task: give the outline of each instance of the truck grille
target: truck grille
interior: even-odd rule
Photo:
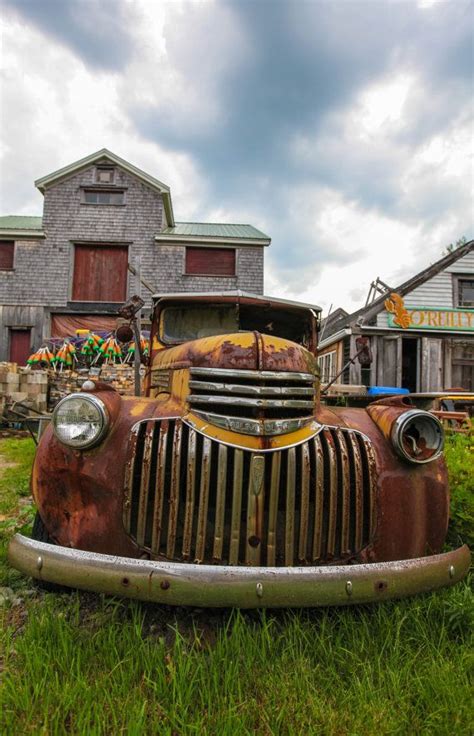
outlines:
[[[135,425],[132,436],[125,488],[124,522],[126,530],[139,545],[154,557],[219,564],[280,566],[307,565],[350,557],[368,544],[374,531],[375,464],[372,446],[367,438],[358,432],[342,428],[325,427],[311,439],[297,446],[275,451],[255,452],[224,445],[197,432],[179,419],[143,421]]]

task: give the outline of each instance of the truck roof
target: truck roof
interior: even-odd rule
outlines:
[[[239,290],[230,290],[219,292],[189,292],[167,293],[153,295],[153,301],[155,305],[161,301],[201,301],[236,302],[246,304],[267,304],[291,308],[291,309],[312,310],[319,313],[322,308],[317,305],[278,298],[270,296],[255,294]]]

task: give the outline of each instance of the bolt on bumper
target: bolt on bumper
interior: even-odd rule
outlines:
[[[17,533],[9,544],[9,560],[11,565],[25,574],[49,582],[92,591],[170,605],[188,605],[202,607],[308,607],[365,603],[403,597],[432,590],[457,583],[467,574],[470,564],[470,551],[466,545],[447,553],[407,560],[367,564],[306,567],[249,567],[219,566],[144,560],[87,552],[35,541]]]

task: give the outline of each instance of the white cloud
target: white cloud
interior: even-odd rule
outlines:
[[[222,123],[228,113],[221,101],[220,90],[234,70],[247,63],[250,53],[246,38],[232,9],[211,0],[204,3],[171,2],[157,3],[146,0],[136,0],[134,7],[136,15],[133,31],[136,43],[136,52],[121,81],[120,90],[124,104],[136,118],[141,114],[146,126],[156,125],[158,135],[161,124],[167,131],[172,128],[175,135],[186,135],[187,131],[195,137]]]
[[[190,156],[184,152],[168,150],[155,143],[142,139],[132,126],[122,106],[120,77],[116,74],[91,71],[68,49],[49,40],[41,32],[14,20],[4,20],[1,29],[3,46],[0,97],[2,105],[1,132],[4,143],[2,149],[2,182],[0,190],[0,209],[5,214],[41,214],[42,198],[34,188],[34,180],[105,146],[171,186],[176,209],[183,217],[193,217],[199,209],[206,187],[204,176]]]
[[[372,280],[378,276],[395,284],[400,278],[400,265],[408,276],[413,271],[417,243],[420,237],[420,227],[404,224],[396,219],[382,215],[375,210],[367,210],[353,201],[347,200],[337,191],[321,188],[306,187],[294,191],[290,202],[295,226],[302,228],[302,236],[307,238],[308,246],[305,266],[294,271],[278,269],[270,252],[267,264],[269,276],[266,284],[287,297],[315,303],[327,309],[331,303],[352,310],[361,306]],[[332,263],[327,257],[318,261],[318,247],[322,246],[335,258]]]

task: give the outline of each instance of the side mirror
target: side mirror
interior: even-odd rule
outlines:
[[[370,347],[370,342],[368,337],[357,337],[356,340],[357,356],[356,356],[359,362],[362,367],[366,367],[371,365],[373,359]]]

